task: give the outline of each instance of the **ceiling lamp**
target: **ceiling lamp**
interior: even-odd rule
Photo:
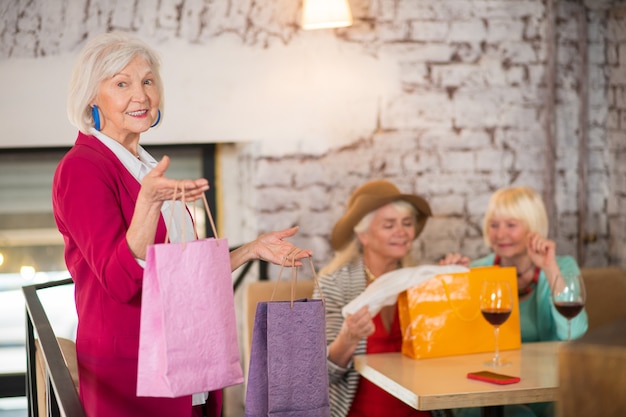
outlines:
[[[302,29],[318,29],[346,27],[352,25],[353,20],[348,2],[348,0],[303,0]]]

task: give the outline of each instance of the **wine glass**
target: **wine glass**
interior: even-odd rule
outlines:
[[[567,341],[571,340],[571,320],[581,312],[584,306],[586,299],[586,293],[583,279],[581,273],[569,273],[565,274],[561,274],[561,280],[557,279],[552,290],[552,297],[555,307],[559,313],[567,319],[568,327],[568,332]]]
[[[500,366],[510,364],[500,359],[498,339],[499,327],[510,317],[513,307],[513,296],[509,282],[501,280],[485,280],[482,285],[480,300],[480,306],[482,315],[490,324],[494,326],[495,350],[494,357],[488,362],[484,364],[488,366]]]

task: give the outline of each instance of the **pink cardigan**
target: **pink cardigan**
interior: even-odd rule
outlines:
[[[140,185],[110,150],[96,138],[79,133],[75,146],[62,159],[54,175],[52,190],[53,209],[58,228],[64,238],[66,264],[75,283],[75,298],[79,322],[76,343],[81,401],[89,417],[191,416],[191,396],[169,399],[136,396],[138,346],[143,268],[137,263],[127,245],[125,235],[133,214]],[[157,226],[155,241],[163,242],[166,231],[162,217]]]

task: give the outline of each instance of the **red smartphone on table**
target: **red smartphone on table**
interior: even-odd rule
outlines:
[[[519,377],[501,374],[489,371],[479,371],[475,372],[471,372],[467,374],[468,378],[501,385],[516,383],[520,381]]]

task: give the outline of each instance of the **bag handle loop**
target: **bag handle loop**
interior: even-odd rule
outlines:
[[[465,317],[462,313],[461,315],[460,309],[455,306],[452,299],[449,288],[446,282],[442,277],[438,276],[437,278],[441,282],[445,292],[447,300],[451,308],[457,317],[463,321],[469,322],[476,319],[480,313],[480,308],[472,317]]]
[[[273,301],[279,281],[281,280],[282,272],[285,266],[286,261],[288,260],[291,255],[292,260],[291,264],[292,272],[291,282],[290,305],[292,309],[295,297],[295,291],[297,280],[298,269],[295,265],[295,256],[303,250],[295,248],[285,256],[281,264],[277,279],[276,279],[270,301]],[[309,255],[308,259],[312,270],[313,276],[313,280],[320,294],[321,299],[323,304],[325,304],[325,300],[322,292],[312,259]]]
[[[176,200],[175,196],[176,196],[178,189],[178,182],[176,182],[174,190],[174,193],[171,201],[172,205],[172,207],[170,211],[170,215],[168,221],[166,229],[166,235],[163,243],[167,243],[169,240],[169,232],[171,228],[173,217],[174,208],[174,204]],[[183,223],[184,225],[184,220]]]
[[[186,210],[188,213],[187,205],[185,201],[185,190],[184,185],[181,184],[182,193],[181,202],[183,207],[182,214],[182,223],[183,249],[185,248],[186,222],[184,217]],[[166,229],[165,243],[167,243],[169,239],[169,232],[172,222],[174,210],[174,205],[177,200],[176,196],[180,182],[176,182],[174,189],[174,194],[172,200],[172,207]],[[202,193],[202,198],[207,215],[209,219],[213,234],[219,245],[218,235],[216,229],[213,217],[209,207],[205,193]],[[194,234],[197,240],[198,234],[195,228],[197,223],[196,206],[194,203],[192,217],[194,228]]]

